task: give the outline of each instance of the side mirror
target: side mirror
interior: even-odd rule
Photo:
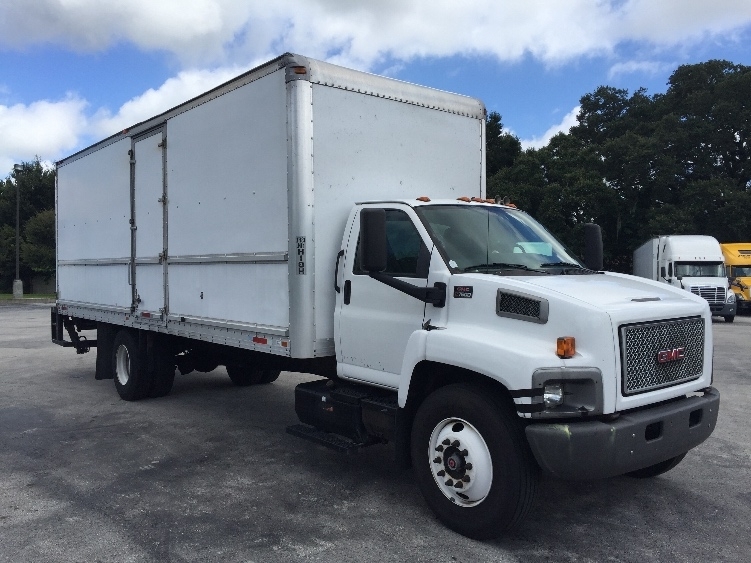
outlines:
[[[589,223],[584,225],[585,242],[584,261],[587,268],[598,271],[603,270],[603,245],[600,225]]]
[[[374,272],[381,272],[386,269],[387,261],[386,226],[386,217],[385,210],[381,209],[373,209],[367,208],[360,211],[360,256],[362,269],[369,273]]]

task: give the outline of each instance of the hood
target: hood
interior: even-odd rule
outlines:
[[[620,306],[629,306],[636,302],[643,302],[647,303],[651,301],[670,302],[690,302],[703,303],[704,300],[686,291],[661,283],[622,274],[607,273],[594,275],[569,275],[527,276],[518,279],[523,279],[524,283],[541,288],[547,293],[558,294],[582,301],[603,309],[610,310],[616,309]]]

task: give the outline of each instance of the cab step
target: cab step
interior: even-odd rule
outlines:
[[[339,435],[323,431],[308,425],[298,424],[286,427],[287,433],[313,442],[342,453],[348,454],[357,452],[361,448],[372,444],[373,442],[358,443]]]

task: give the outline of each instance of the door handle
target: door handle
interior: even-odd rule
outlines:
[[[338,276],[340,259],[342,258],[344,254],[344,250],[340,250],[338,254],[337,255],[335,268],[335,272],[334,287],[336,292],[339,293],[341,292],[341,288],[338,285]]]
[[[346,305],[350,304],[351,296],[351,282],[350,280],[346,280],[344,284],[344,294],[343,298],[344,300],[344,304]]]

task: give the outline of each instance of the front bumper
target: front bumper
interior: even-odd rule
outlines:
[[[704,396],[694,396],[644,409],[625,413],[611,422],[589,421],[532,424],[526,427],[526,435],[535,458],[544,471],[562,479],[583,480],[604,478],[620,475],[656,464],[684,453],[700,444],[711,434],[715,427],[719,409],[719,392],[711,387],[704,390]]]
[[[736,302],[728,304],[728,303],[723,304],[710,305],[711,313],[714,316],[735,316],[736,312]]]

